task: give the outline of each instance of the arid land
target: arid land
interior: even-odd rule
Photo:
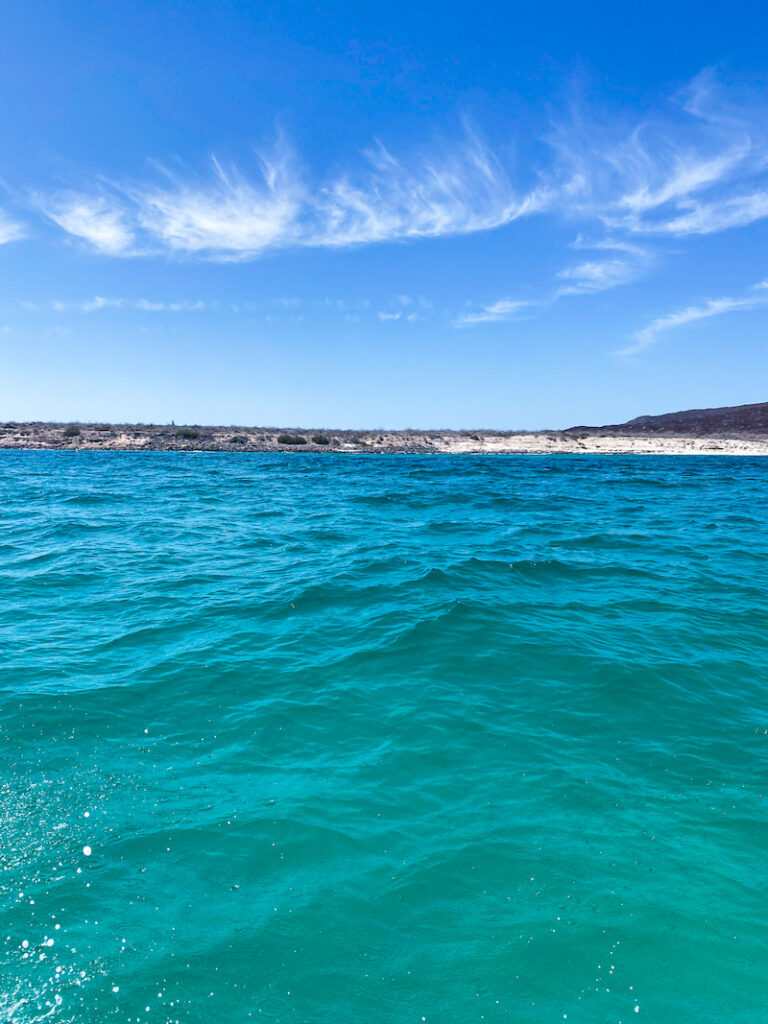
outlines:
[[[675,433],[636,433],[596,428],[534,432],[423,430],[317,430],[244,427],[123,424],[51,423],[0,423],[0,449],[34,450],[53,449],[76,451],[133,451],[347,453],[394,454],[398,453],[515,454],[699,454],[768,455],[768,433],[690,435]]]

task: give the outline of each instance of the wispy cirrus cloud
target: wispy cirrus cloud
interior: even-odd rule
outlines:
[[[589,294],[605,291],[634,281],[646,270],[651,260],[651,255],[648,250],[630,242],[610,238],[594,242],[588,242],[580,235],[573,244],[573,249],[592,250],[598,252],[609,252],[610,256],[587,259],[560,271],[557,276],[566,283],[557,288],[553,297],[558,298],[563,296]]]
[[[707,69],[668,103],[639,122],[605,122],[580,110],[559,124],[550,137],[563,187],[563,193],[576,217],[595,217],[612,230],[634,234],[683,236],[713,232],[746,225],[768,215],[768,205],[764,201],[768,163],[768,134],[765,127],[766,98],[759,94],[742,92],[736,97],[723,88],[714,72]]]
[[[205,301],[155,301],[144,298],[132,299],[116,297],[95,296],[87,300],[65,302],[60,300],[53,300],[49,306],[55,312],[64,313],[77,312],[86,314],[109,309],[131,309],[146,312],[195,312],[204,310],[209,307]],[[36,303],[25,302],[21,305],[28,310],[36,310],[40,308]]]
[[[343,246],[395,240],[464,234],[493,229],[546,209],[552,198],[547,188],[541,187],[520,193],[516,190],[499,159],[474,133],[468,132],[462,141],[447,152],[404,161],[395,157],[381,144],[366,153],[369,168],[356,176],[346,174],[322,188],[313,200],[314,224],[303,239],[303,244],[318,246]]]
[[[768,216],[768,191],[759,190],[750,194],[735,196],[704,203],[696,201],[688,202],[667,221],[644,228],[639,226],[635,229],[680,236],[684,235],[711,234],[737,227],[743,227]]]
[[[558,272],[555,285],[548,288],[537,302],[505,299],[471,312],[463,314],[453,321],[454,327],[465,327],[520,318],[519,314],[526,308],[529,316],[548,309],[561,298],[602,292],[631,282],[643,273],[651,259],[650,252],[635,243],[609,238],[591,243],[580,234],[572,244],[572,249],[611,253],[607,255],[581,261]]]
[[[698,305],[693,305],[656,318],[645,327],[635,333],[633,343],[615,353],[621,356],[630,356],[635,355],[656,343],[662,334],[698,321],[734,312],[748,310],[768,304],[768,282],[762,282],[753,287],[747,294],[739,297],[725,297],[707,300]]]
[[[187,177],[161,169],[162,183],[115,186],[111,193],[90,197],[81,193],[58,193],[39,202],[46,215],[64,230],[84,240],[106,255],[133,255],[138,250],[146,252],[167,251],[223,260],[251,259],[266,251],[295,247],[329,248],[471,233],[495,228],[545,209],[551,197],[545,188],[517,191],[494,153],[469,129],[462,139],[444,152],[399,159],[380,144],[365,151],[363,166],[308,187],[297,169],[298,162],[287,145],[281,141],[272,155],[260,154],[256,176],[248,177],[235,167],[226,168],[214,157],[208,175]]]
[[[763,95],[724,87],[713,71],[701,74],[675,96],[656,104],[644,117],[606,114],[576,101],[544,136],[545,146],[515,146],[514,130],[494,149],[468,125],[451,139],[399,155],[378,140],[331,173],[311,173],[284,138],[257,156],[254,168],[244,169],[213,158],[203,174],[178,166],[172,171],[155,164],[155,173],[140,180],[98,184],[92,191],[80,187],[36,198],[51,222],[105,256],[168,255],[224,261],[256,259],[266,253],[298,248],[341,248],[463,235],[502,228],[525,218],[545,215],[593,236],[608,231],[610,238],[586,247],[602,251],[562,268],[540,306],[560,297],[592,294],[632,282],[651,268],[666,239],[682,239],[745,227],[768,216],[768,99]],[[503,299],[457,318],[457,327],[511,318]],[[510,159],[507,153],[523,151],[530,157]]]
[[[638,275],[636,266],[621,258],[586,261],[560,271],[558,277],[567,282],[556,291],[559,296],[570,295],[588,294],[607,290],[634,280]]]
[[[172,251],[216,254],[233,258],[251,257],[270,247],[292,245],[297,239],[300,213],[305,199],[304,190],[292,168],[290,154],[284,148],[272,159],[260,157],[260,180],[249,181],[236,169],[227,171],[216,159],[212,159],[212,174],[208,179],[190,183],[173,176],[165,188],[132,187],[129,194],[134,203],[138,222],[150,237]]]
[[[534,302],[504,298],[486,306],[482,306],[478,311],[461,314],[453,320],[453,326],[461,328],[478,324],[505,321],[519,318],[526,313],[530,313],[534,307]]]
[[[115,202],[114,198],[103,195],[90,196],[80,193],[65,192],[46,197],[37,197],[38,204],[48,218],[68,233],[85,241],[100,253],[110,256],[123,255],[132,249],[135,238],[134,230],[126,223],[127,212]]]
[[[25,238],[26,236],[26,230],[21,224],[13,220],[0,208],[0,245]]]

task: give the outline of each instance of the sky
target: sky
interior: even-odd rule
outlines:
[[[0,29],[0,420],[101,421],[355,428],[420,427],[535,429],[619,422],[640,414],[768,400],[768,10],[758,3],[526,3],[256,2],[169,0],[3,0]]]

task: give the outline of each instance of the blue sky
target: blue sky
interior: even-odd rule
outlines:
[[[549,427],[620,421],[640,413],[768,400],[768,12],[759,4],[598,4],[391,3],[65,2],[5,0],[0,35],[0,419],[61,419],[357,427]]]

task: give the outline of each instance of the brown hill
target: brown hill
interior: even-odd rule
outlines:
[[[680,434],[692,437],[720,435],[729,436],[754,435],[768,435],[768,402],[737,406],[688,410],[665,414],[640,416],[621,424],[607,425],[600,427],[575,427],[570,429],[576,431],[612,432],[624,434]]]

